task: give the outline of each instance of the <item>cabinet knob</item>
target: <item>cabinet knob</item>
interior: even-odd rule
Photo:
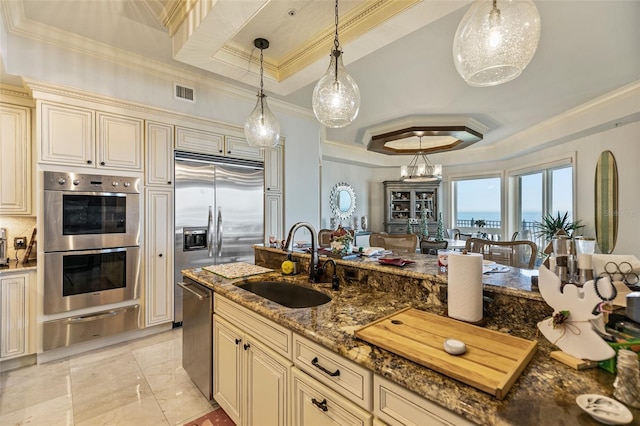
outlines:
[[[92,164],[92,160],[87,160],[87,164]]]
[[[235,339],[235,344],[237,345],[243,340],[240,339]]]
[[[267,187],[267,190],[270,190],[270,187]]]
[[[243,345],[244,349],[244,350],[248,350],[250,348],[250,344],[245,344]]]
[[[218,151],[221,153],[224,151],[221,149]]]
[[[163,257],[163,254],[161,253],[160,252],[159,257]]]
[[[229,151],[227,151],[228,154],[232,154],[231,153],[230,149]]]
[[[105,162],[103,161],[99,163],[101,164],[100,165],[104,166],[105,164]]]
[[[169,185],[173,183],[170,181],[167,182]]]

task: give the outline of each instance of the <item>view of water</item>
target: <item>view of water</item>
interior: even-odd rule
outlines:
[[[494,212],[479,212],[458,212],[457,217],[458,220],[469,220],[473,219],[476,220],[481,219],[487,221],[491,220],[500,221],[500,213],[496,211]],[[542,212],[537,212],[530,211],[526,212],[523,212],[523,219],[528,222],[540,222],[542,217]]]

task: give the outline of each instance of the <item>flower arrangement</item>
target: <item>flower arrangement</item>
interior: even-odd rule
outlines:
[[[349,253],[352,249],[353,237],[349,231],[343,228],[340,224],[337,229],[330,234],[331,238],[331,249],[332,253],[337,254],[344,255]]]

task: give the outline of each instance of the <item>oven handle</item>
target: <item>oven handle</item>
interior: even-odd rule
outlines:
[[[208,257],[213,257],[213,249],[212,245],[213,241],[213,221],[212,206],[209,206],[208,218],[207,233],[207,241],[208,253]]]
[[[183,282],[177,282],[177,285],[183,289],[191,293],[197,297],[200,301],[202,301],[207,297],[202,295],[188,287],[188,285]]]

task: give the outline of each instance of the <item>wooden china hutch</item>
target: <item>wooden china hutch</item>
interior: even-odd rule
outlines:
[[[384,181],[385,205],[385,219],[384,226],[385,232],[392,234],[402,234],[407,233],[407,223],[411,221],[412,233],[418,233],[421,219],[426,215],[430,235],[435,235],[437,227],[438,215],[440,211],[438,200],[440,181],[430,182],[414,182],[392,181]]]

